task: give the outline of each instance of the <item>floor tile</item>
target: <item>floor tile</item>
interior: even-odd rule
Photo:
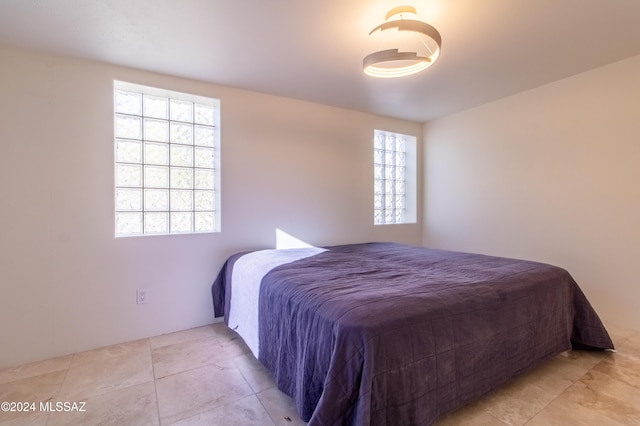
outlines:
[[[588,373],[560,396],[560,399],[565,399],[596,411],[605,416],[627,425],[640,425],[640,406],[637,401],[640,401],[640,389],[628,385],[606,374],[593,370]]]
[[[207,411],[198,415],[179,421],[173,424],[175,426],[199,426],[203,425],[212,426],[273,426],[274,424],[269,415],[259,400],[255,395],[250,395],[234,403],[226,404],[212,410]]]
[[[621,352],[631,354],[640,357],[640,332],[627,339],[619,346],[618,351]]]
[[[3,419],[2,413],[0,413],[0,426],[45,426],[47,422],[49,414],[45,412],[34,412],[32,413],[23,413],[18,417],[5,421],[1,420]]]
[[[623,424],[603,415],[598,412],[567,400],[562,400],[556,399],[547,406],[530,421],[525,426],[623,426]]]
[[[123,425],[150,426],[159,424],[155,390],[155,385],[153,381],[88,398],[83,411],[52,412],[46,426],[64,426],[73,424],[87,426],[106,426],[110,425],[117,426]]]
[[[248,353],[233,359],[235,365],[240,371],[251,387],[253,391],[257,393],[275,386],[274,378],[270,371],[258,360],[254,357],[252,353]]]
[[[92,360],[93,357],[102,358],[106,353],[92,355],[87,357],[83,356],[77,363],[75,358],[70,367],[60,392],[60,398],[70,401],[75,400],[85,400],[90,397],[114,391],[153,380],[153,375],[150,352],[148,346],[145,350],[138,350],[105,358]]]
[[[306,423],[300,419],[295,407],[293,400],[285,394],[280,391],[275,387],[274,387],[256,394],[269,414],[275,425],[280,426],[287,425],[294,426],[305,425]]]
[[[610,336],[614,343],[614,346],[618,347],[618,346],[637,333],[635,330],[616,325],[608,324],[605,326]]]
[[[200,368],[187,371],[156,380],[156,388],[160,415],[162,424],[167,424],[193,416],[229,403],[237,401],[254,393],[241,374],[237,369],[221,369],[215,366],[206,366]]]
[[[81,364],[88,363],[98,363],[109,360],[114,358],[123,359],[123,357],[149,353],[149,342],[147,338],[140,340],[109,346],[93,350],[78,353],[74,355],[71,363],[70,368],[74,368]]]
[[[593,370],[602,373],[606,374],[630,386],[640,389],[640,356],[631,355],[622,351],[614,353],[609,357],[605,359],[594,367]]]
[[[588,369],[572,362],[567,362],[563,359],[556,357],[544,363],[525,375],[518,379],[523,382],[524,385],[529,384],[535,385],[543,389],[550,397],[555,398],[588,372]]]
[[[574,350],[570,351],[566,351],[555,357],[576,366],[588,369],[594,368],[593,367],[612,353],[608,351],[590,351]]]
[[[66,375],[66,371],[58,371],[11,382],[0,385],[0,402],[26,402],[35,404],[35,411],[10,412],[0,411],[0,422],[4,422],[17,419],[23,419],[32,415],[39,410],[40,402],[45,402],[56,398]]]
[[[30,363],[10,368],[0,370],[0,384],[36,376],[57,371],[66,370],[69,366],[72,359],[73,355],[58,357],[38,362]]]
[[[487,412],[477,403],[472,403],[443,417],[436,422],[434,426],[457,426],[461,425],[470,426],[506,426],[508,425]]]
[[[228,340],[238,335],[223,323],[216,323],[214,324],[185,330],[153,337],[149,339],[151,348],[154,348],[181,343],[191,340],[204,338],[211,339],[219,339]]]
[[[247,349],[236,340],[236,338],[223,340],[221,339],[211,339],[201,338],[155,348],[152,349],[152,354],[154,373],[156,379],[208,365],[215,364],[222,368],[234,367],[232,359],[245,353]]]
[[[478,401],[478,405],[487,412],[508,425],[517,426],[523,425],[532,418],[557,396],[552,394],[541,387],[533,383],[525,377],[511,382],[484,397]]]

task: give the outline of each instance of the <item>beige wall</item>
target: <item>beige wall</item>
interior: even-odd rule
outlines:
[[[639,270],[640,214],[640,55],[463,112],[430,122],[425,126],[424,199],[424,244],[429,246],[539,260],[563,266],[571,272],[605,322],[640,329],[640,274]]]
[[[212,323],[210,285],[226,257],[236,251],[274,246],[276,227],[315,245],[381,240],[421,244],[421,224],[373,227],[372,141],[374,128],[416,135],[422,140],[422,124],[414,123],[108,65],[0,48],[0,215],[3,233],[0,242],[0,303],[1,367]],[[113,106],[113,79],[221,98],[222,166],[222,233],[214,234],[126,238],[114,239]],[[135,288],[148,289],[150,302],[142,307],[135,304]]]

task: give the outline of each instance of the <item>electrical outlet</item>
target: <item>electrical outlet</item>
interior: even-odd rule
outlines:
[[[147,300],[147,290],[141,289],[137,289],[136,291],[137,305],[146,304]]]

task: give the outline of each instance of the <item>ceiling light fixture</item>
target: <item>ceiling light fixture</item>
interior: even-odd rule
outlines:
[[[370,54],[363,59],[363,66],[365,74],[375,77],[386,78],[393,78],[411,75],[419,72],[434,64],[440,55],[441,41],[440,33],[432,26],[417,19],[416,8],[409,6],[398,6],[387,13],[385,22],[372,30],[368,35],[381,37],[380,50]],[[395,47],[390,49],[383,49],[386,44]],[[398,31],[386,31],[395,29]]]

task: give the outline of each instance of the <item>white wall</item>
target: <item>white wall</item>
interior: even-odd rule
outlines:
[[[0,305],[0,368],[63,354],[212,323],[210,285],[227,256],[236,251],[274,246],[276,227],[313,244],[323,245],[374,240],[391,240],[420,245],[422,224],[373,227],[372,141],[374,128],[415,135],[422,139],[422,124],[414,123],[103,64],[0,48],[0,219],[3,227],[0,242]],[[124,238],[114,239],[113,79],[221,98],[222,166],[222,233],[216,234]],[[148,289],[148,305],[135,305],[135,288]]]
[[[429,246],[538,260],[563,266],[571,272],[604,321],[640,330],[640,273],[638,268],[640,233],[640,55],[429,123],[425,126],[424,203],[423,244]]]

